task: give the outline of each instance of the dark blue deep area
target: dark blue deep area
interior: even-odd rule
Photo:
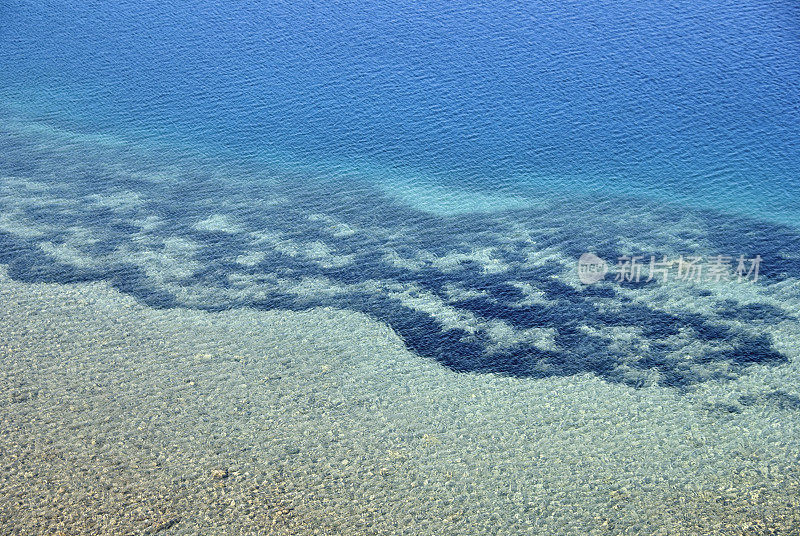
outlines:
[[[469,189],[569,188],[643,194],[791,222],[800,222],[800,8],[795,2],[728,0],[529,2],[490,1],[456,2],[277,1],[244,3],[202,0],[97,2],[88,0],[55,2],[7,0],[0,5],[0,91],[12,96],[38,91],[52,107],[50,120],[70,121],[92,131],[104,130],[143,137],[157,132],[245,155],[292,154],[301,159],[375,164],[388,168],[416,169],[441,182]]]

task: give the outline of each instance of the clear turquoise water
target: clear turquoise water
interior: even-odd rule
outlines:
[[[3,0],[0,4],[0,447],[5,470],[0,482],[0,527],[13,533],[494,534],[796,534],[800,517],[800,344],[800,12],[794,4],[768,1],[380,2],[62,1]],[[714,257],[762,258],[758,280],[655,280],[615,280],[619,258]],[[587,252],[605,260],[611,270],[602,281],[586,284],[577,268]]]

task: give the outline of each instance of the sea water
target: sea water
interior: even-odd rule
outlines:
[[[779,2],[494,2],[454,3],[281,2],[238,4],[219,2],[9,2],[0,8],[0,259],[17,283],[105,283],[149,308],[215,311],[353,311],[389,327],[411,354],[450,373],[535,381],[590,377],[629,389],[665,389],[679,397],[758,374],[794,369],[800,298],[800,63],[797,9]],[[754,400],[783,407],[785,422],[795,422],[800,401],[796,385],[772,385],[736,398],[734,410]]]

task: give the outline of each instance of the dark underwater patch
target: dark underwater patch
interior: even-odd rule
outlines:
[[[130,265],[122,265],[114,268],[108,275],[114,287],[121,292],[134,296],[137,300],[151,307],[162,309],[175,307],[180,305],[173,294],[165,290],[154,287],[145,274],[140,268]]]
[[[739,396],[739,403],[743,406],[747,407],[761,404],[765,406],[771,406],[780,410],[793,411],[800,411],[800,397],[781,390],[775,390],[757,395],[753,394],[743,395]]]
[[[742,407],[734,403],[709,403],[705,406],[708,412],[719,417],[724,417],[739,414],[742,412]]]
[[[717,251],[712,254],[731,255],[735,263],[740,255],[750,258],[760,255],[763,260],[759,272],[759,278],[780,281],[789,278],[800,278],[800,264],[790,258],[790,254],[800,250],[800,233],[785,225],[759,221],[747,218],[733,218],[703,210],[708,239]]]
[[[0,263],[7,264],[11,263],[24,250],[28,250],[29,246],[27,242],[8,233],[0,230]]]
[[[780,390],[776,390],[766,394],[765,397],[769,404],[773,404],[780,409],[785,410],[791,410],[796,411],[800,410],[800,398],[796,395],[790,394]]]
[[[75,212],[36,207],[25,214],[33,223],[59,227],[59,231],[38,239],[23,239],[0,231],[0,260],[17,281],[66,283],[103,280],[149,306],[163,308],[186,306],[169,290],[154,283],[142,269],[113,256],[119,248],[137,252],[134,236],[142,233],[129,219],[158,216],[164,227],[148,237],[151,250],[168,237],[188,238],[199,245],[191,260],[201,264],[185,283],[221,290],[232,289],[229,275],[268,276],[293,283],[309,277],[326,278],[347,289],[337,296],[297,295],[278,285],[256,300],[232,297],[220,303],[203,303],[198,306],[211,312],[237,307],[298,310],[327,305],[359,311],[390,325],[411,351],[460,373],[486,373],[536,378],[591,373],[607,380],[639,387],[655,372],[661,384],[683,389],[710,379],[722,379],[720,367],[742,373],[749,365],[779,365],[787,361],[766,335],[754,335],[730,322],[769,323],[793,318],[774,306],[723,301],[712,314],[669,314],[638,299],[659,285],[656,281],[623,284],[635,301],[610,282],[576,288],[561,278],[582,253],[593,251],[613,264],[631,242],[653,241],[652,251],[635,252],[643,254],[673,250],[682,237],[663,238],[652,230],[629,229],[623,222],[586,225],[580,215],[608,216],[616,210],[615,202],[576,203],[572,213],[534,210],[438,217],[400,206],[369,187],[355,189],[351,183],[321,185],[307,178],[261,189],[254,185],[246,195],[235,185],[215,183],[212,170],[185,171],[184,179],[168,183],[126,182],[125,187],[137,189],[144,201],[142,207],[113,209],[91,205],[86,196],[107,192],[113,196],[120,182],[103,168],[86,163],[75,167],[72,180],[58,194],[76,198]],[[784,263],[786,252],[799,250],[797,236],[782,226],[766,225],[747,230],[752,221],[725,224],[707,213],[703,233],[718,254],[762,255],[767,278],[800,277],[800,269]],[[446,306],[474,316],[482,323],[475,329],[450,328],[429,313],[408,307],[388,293],[367,288],[399,288],[435,295]],[[101,240],[81,247],[85,254],[107,260],[103,269],[85,269],[58,262],[37,247],[44,241],[73,244],[73,227],[86,228]],[[514,330],[546,329],[555,343],[546,350],[516,339],[500,348],[487,332],[486,323],[501,321]],[[241,266],[234,259],[254,251],[252,234],[267,231],[300,247],[296,257],[262,244],[263,257],[255,266]],[[224,200],[245,232],[235,233],[198,230],[195,225],[215,212],[220,200]],[[430,259],[489,249],[502,268],[490,267],[470,258],[444,268]],[[326,259],[304,258],[303,246],[322,241],[335,256],[352,255],[352,262],[339,266],[325,264]],[[675,357],[686,343],[683,334],[713,350],[689,359]],[[16,157],[0,156],[0,169],[34,174],[36,166],[13,163],[24,156],[22,149]],[[529,253],[553,247],[561,257],[534,265],[528,262]],[[334,236],[329,229],[331,221],[345,222],[358,232]],[[530,303],[519,283],[529,285],[544,295],[544,302]],[[636,333],[624,346],[612,338],[616,327]],[[654,226],[668,223],[672,214],[648,206],[654,216]],[[416,262],[416,269],[393,265],[387,258],[393,255]],[[275,196],[286,196],[290,201],[284,205],[258,204]],[[788,407],[800,400],[775,394],[774,401]],[[525,240],[511,234],[521,228],[528,231]],[[464,296],[454,296],[452,289],[465,289]],[[711,296],[709,291],[698,289],[697,296]],[[696,232],[685,236],[695,242]]]
[[[733,300],[726,300],[717,307],[720,316],[724,318],[734,318],[742,322],[749,323],[763,323],[770,324],[793,319],[794,318],[783,310],[773,305],[764,303],[759,303],[741,304]]]

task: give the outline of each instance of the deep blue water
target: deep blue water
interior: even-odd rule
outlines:
[[[530,2],[258,2],[243,4],[215,1],[50,2],[7,0],[0,7],[0,90],[7,98],[33,94],[43,101],[48,119],[91,131],[107,131],[140,137],[160,135],[245,157],[284,155],[316,162],[360,163],[421,174],[444,185],[455,185],[468,190],[502,188],[511,192],[540,187],[630,193],[798,223],[800,216],[800,10],[794,2],[736,0]]]

